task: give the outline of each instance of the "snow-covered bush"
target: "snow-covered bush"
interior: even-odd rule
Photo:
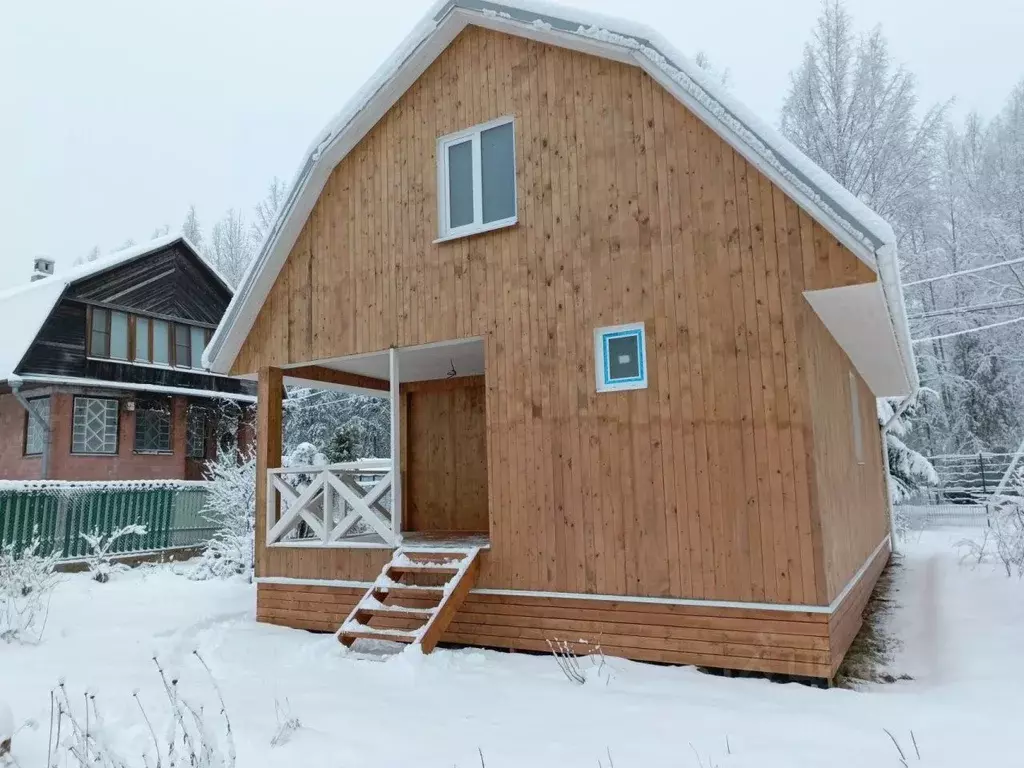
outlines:
[[[31,543],[19,551],[13,545],[9,545],[0,550],[0,638],[8,642],[14,641],[36,643],[42,639],[48,615],[51,595],[59,580],[59,575],[54,571],[60,553],[40,554],[40,539],[36,535]]]
[[[126,565],[112,560],[116,553],[111,550],[118,541],[126,536],[144,536],[148,533],[146,527],[140,524],[129,524],[108,533],[101,533],[97,532],[80,534],[90,550],[85,559],[91,576],[96,581],[100,583],[107,583],[112,575],[129,570]]]
[[[220,711],[215,715],[181,695],[178,686],[179,680],[168,676],[158,661],[154,659],[170,709],[168,722],[161,728],[155,728],[137,690],[133,695],[150,738],[150,745],[142,754],[128,758],[118,753],[111,739],[118,732],[106,725],[94,692],[86,692],[83,706],[76,712],[63,681],[53,692],[47,766],[76,766],[80,768],[149,768],[156,766],[199,768],[230,768],[236,764],[236,754],[231,725],[220,690],[208,666],[197,652],[192,653],[207,674],[219,700]]]
[[[326,455],[313,444],[308,442],[303,442],[294,447],[291,451],[282,457],[281,467],[303,467],[310,466],[317,467],[324,466],[329,463]],[[290,476],[290,481],[301,487],[312,481],[312,475],[297,474]]]
[[[991,555],[995,556],[1003,566],[1008,576],[1016,572],[1019,577],[1024,578],[1024,468],[1019,468],[1015,473],[1005,493],[991,495],[987,497],[980,497],[986,504],[989,511],[987,528],[981,531],[978,538],[961,540],[956,546],[967,550],[967,554],[980,562]]]
[[[202,556],[190,575],[195,579],[224,578],[240,575],[252,576],[254,552],[256,461],[252,451],[239,457],[234,454],[219,454],[216,460],[208,462],[206,472],[209,488],[207,498],[200,514],[218,528],[208,543]]]
[[[11,751],[11,741],[14,734],[14,720],[11,708],[0,698],[0,759]]]
[[[270,743],[271,747],[277,747],[286,744],[297,730],[301,728],[301,721],[291,713],[290,703],[286,700],[283,706],[279,702],[275,700],[275,713],[277,720],[277,727]]]

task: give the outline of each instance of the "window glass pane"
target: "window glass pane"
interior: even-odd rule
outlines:
[[[447,149],[448,157],[449,205],[449,227],[454,228],[471,224],[474,220],[472,142],[468,140],[461,143],[449,145]]]
[[[73,424],[73,452],[80,453],[116,454],[117,449],[118,401],[114,399],[76,397],[74,401]]]
[[[615,381],[640,378],[639,336],[634,333],[623,335],[606,337],[606,350],[609,379]]]
[[[25,455],[42,454],[45,446],[45,431],[39,421],[30,414],[26,414],[27,419],[26,428]],[[33,410],[49,425],[50,401],[49,397],[30,399],[29,403]]]
[[[110,356],[112,359],[127,360],[128,356],[128,317],[124,312],[111,312]]]
[[[166,365],[170,363],[169,344],[169,325],[166,321],[158,320],[153,320],[153,362]]]
[[[190,330],[189,326],[179,324],[174,326],[175,342],[175,364],[180,367],[189,367],[191,363],[190,346]]]
[[[136,361],[149,362],[151,359],[149,345],[149,331],[150,323],[149,318],[135,317],[135,341],[134,358]]]
[[[483,222],[487,223],[513,217],[516,213],[515,190],[515,174],[513,128],[512,123],[507,123],[481,132]]]
[[[135,451],[140,452],[171,452],[171,409],[169,401],[154,400],[139,403],[136,409],[135,422]]]
[[[187,455],[191,458],[205,458],[206,452],[206,422],[205,413],[196,407],[189,410],[188,420],[187,441]]]
[[[90,352],[91,356],[105,357],[109,356],[108,311],[103,309],[93,308],[92,313],[92,327],[90,345]]]
[[[202,368],[201,358],[205,347],[205,329],[194,327],[191,330],[191,337],[190,341],[191,347],[191,367],[198,369]]]

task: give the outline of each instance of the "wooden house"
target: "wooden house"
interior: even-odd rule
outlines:
[[[635,659],[826,678],[833,676],[860,623],[861,611],[890,552],[886,475],[874,398],[909,394],[917,384],[900,289],[893,230],[650,30],[521,3],[450,0],[436,6],[380,71],[314,142],[276,224],[205,353],[212,370],[258,379],[258,617],[287,626],[337,632],[343,643],[380,636],[431,647],[438,642],[540,651],[557,639]],[[390,397],[393,461],[279,469],[282,388],[298,382]]]
[[[0,319],[6,328],[0,341],[0,480],[56,479],[73,480],[202,479],[206,461],[215,457],[220,443],[236,443],[239,423],[246,424],[255,401],[252,384],[209,373],[201,364],[202,351],[233,296],[230,287],[184,237],[168,235],[53,275],[51,262],[44,262],[29,284],[0,293]]]

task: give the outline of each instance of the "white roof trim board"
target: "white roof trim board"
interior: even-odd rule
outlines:
[[[800,152],[795,146],[751,113],[716,82],[651,29],[628,22],[538,2],[471,0],[447,0],[437,3],[385,63],[312,143],[277,219],[237,291],[204,356],[204,364],[218,372],[227,373],[332,170],[469,23],[641,67],[777,185],[879,275],[888,321],[886,334],[901,366],[898,375],[867,381],[877,395],[894,396],[911,393],[918,385],[899,278],[895,234],[887,223]],[[858,344],[856,350],[846,349],[862,374],[878,366],[872,361],[853,357],[871,345]],[[885,341],[873,336],[874,345]]]
[[[49,316],[69,286],[153,253],[180,242],[190,249],[199,261],[232,293],[232,287],[217,270],[203,258],[196,248],[182,234],[161,237],[114,253],[96,260],[0,293],[0,318],[5,322],[4,336],[0,343],[0,383],[11,378]]]

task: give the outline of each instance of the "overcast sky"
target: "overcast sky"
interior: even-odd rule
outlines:
[[[33,256],[44,255],[57,259],[59,271],[95,246],[112,251],[130,237],[142,242],[165,223],[177,231],[190,203],[195,203],[205,229],[230,206],[250,211],[274,174],[290,181],[303,152],[315,134],[390,53],[431,4],[429,0],[88,0],[0,3],[0,289],[27,279]],[[974,108],[988,115],[998,110],[1015,82],[1024,77],[1020,47],[1024,32],[1024,3],[1020,0],[971,0],[969,14],[951,0],[847,0],[860,28],[882,23],[895,58],[916,72],[924,104],[956,97],[958,116]],[[819,9],[819,0],[785,0],[785,4],[760,0],[575,0],[575,5],[651,24],[687,55],[705,50],[716,66],[728,68],[733,93],[772,122]]]

